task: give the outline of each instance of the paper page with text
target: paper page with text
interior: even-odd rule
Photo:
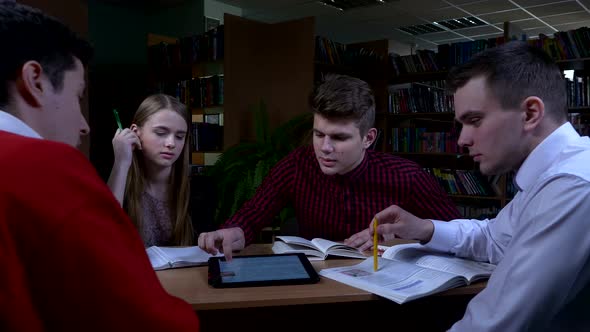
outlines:
[[[171,263],[176,266],[179,266],[183,264],[190,265],[202,263],[205,264],[208,262],[208,259],[213,256],[197,246],[193,246],[189,247],[159,247],[167,256],[171,258]]]
[[[354,258],[365,258],[370,256],[361,252],[357,249],[353,247],[341,243],[319,238],[316,238],[311,241],[315,245],[322,251],[326,253],[329,251],[332,255]]]
[[[401,261],[417,265],[425,268],[437,270],[463,276],[470,282],[480,279],[489,277],[495,268],[495,265],[483,262],[479,262],[452,256],[453,255],[435,252],[417,243],[391,246],[383,255],[384,258]]]
[[[402,303],[447,289],[457,287],[465,284],[464,278],[445,272],[427,269],[408,263],[379,258],[379,268],[377,272],[373,272],[373,259],[369,258],[359,264],[351,266],[325,269],[320,271],[320,275],[364,290],[387,298],[401,304]]]
[[[303,253],[307,256],[312,256],[307,258],[310,260],[324,260],[325,255],[316,249],[312,249],[306,246],[299,245],[295,244],[288,244],[284,242],[280,241],[274,241],[272,248],[273,253],[277,254],[281,254],[298,252]]]
[[[345,246],[343,244],[336,242],[324,239],[318,238],[314,238],[311,242],[318,248],[323,252],[327,252],[327,251],[330,247],[343,246]]]
[[[152,266],[155,270],[170,268],[169,262],[168,258],[164,256],[164,255],[158,247],[153,246],[146,249],[147,254]]]
[[[345,245],[344,243],[336,242],[324,239],[316,238],[310,241],[317,246],[322,251],[326,253],[330,253],[331,255],[347,257],[354,258],[365,258],[369,255],[364,254],[357,249],[353,247]]]
[[[311,240],[295,236],[277,236],[273,246],[273,252],[277,253],[302,252],[309,256],[322,257],[320,258],[325,259],[328,253],[333,256],[339,256],[353,258],[359,258],[363,259],[369,256],[355,248],[342,243],[320,238],[315,238]],[[322,253],[322,255],[310,252],[310,248]]]
[[[189,266],[206,265],[209,258],[213,256],[197,246],[185,247],[164,247],[152,246],[146,249],[149,258],[153,268],[157,270],[180,267]],[[217,256],[224,256],[220,252]]]
[[[311,248],[317,248],[313,243],[313,242],[304,238],[295,236],[276,236],[276,239],[280,239],[289,244],[294,244]]]

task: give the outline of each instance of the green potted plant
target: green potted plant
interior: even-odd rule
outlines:
[[[215,213],[215,223],[219,225],[225,221],[239,209],[245,201],[252,197],[255,191],[269,171],[277,162],[297,147],[306,143],[309,139],[313,122],[313,118],[311,113],[301,115],[292,119],[271,131],[269,125],[268,114],[265,103],[262,101],[250,109],[254,117],[256,139],[252,142],[241,142],[225,150],[215,164],[207,170],[207,175],[211,176],[216,185],[218,201]],[[284,208],[276,222],[280,223],[293,216],[291,208]]]

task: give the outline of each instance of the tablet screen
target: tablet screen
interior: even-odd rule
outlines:
[[[316,272],[303,254],[286,254],[282,255],[266,255],[238,256],[233,258],[231,262],[227,262],[224,257],[212,257],[209,261],[209,283],[215,287],[265,286],[270,285],[300,284],[317,282],[319,278]]]

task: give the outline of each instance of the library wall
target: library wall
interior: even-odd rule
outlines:
[[[226,121],[224,125],[224,144],[226,148],[239,142],[240,138],[245,136],[252,137],[253,133],[252,117],[248,109],[248,105],[254,105],[260,102],[261,95],[259,92],[265,78],[258,73],[265,63],[258,51],[261,40],[260,36],[265,32],[265,24],[252,21],[235,16],[225,14],[225,56],[224,60],[225,74],[224,99],[224,117]],[[227,121],[231,115],[233,121]]]
[[[186,1],[180,5],[159,9],[158,8],[149,10],[148,21],[148,27],[144,34],[153,33],[178,37],[182,37],[205,31],[204,22],[204,6],[203,1]],[[145,42],[144,44],[144,53],[145,51]]]
[[[273,128],[289,120],[298,115],[309,112],[308,98],[313,86],[314,69],[313,65],[314,49],[314,18],[305,18],[304,19],[273,24],[270,29],[271,37],[275,42],[267,45],[265,51],[269,76],[266,82],[265,99],[268,100],[269,120]]]
[[[227,14],[225,14],[225,60],[224,114],[225,119],[224,140],[225,148],[243,140],[252,140],[255,136],[251,108],[263,101],[267,107],[271,128],[275,128],[280,124],[289,120],[295,116],[308,111],[307,98],[313,83],[313,42],[314,20],[310,18],[274,24],[262,23]]]

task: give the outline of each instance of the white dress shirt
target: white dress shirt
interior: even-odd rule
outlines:
[[[499,212],[496,218],[486,221],[462,219],[446,222],[434,221],[435,228],[433,236],[427,246],[433,249],[452,253],[459,256],[498,264],[485,289],[472,299],[463,318],[452,327],[452,331],[590,331],[590,263],[590,138],[580,137],[568,121],[558,128],[531,152],[518,171],[515,178],[516,184],[520,190],[511,202]]]
[[[0,130],[9,132],[23,136],[34,138],[43,138],[39,134],[21,120],[6,112],[0,110]]]

